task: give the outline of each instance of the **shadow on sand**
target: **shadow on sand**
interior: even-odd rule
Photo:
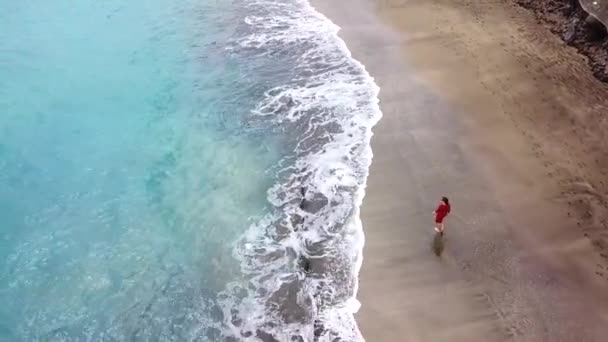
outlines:
[[[442,253],[444,249],[444,241],[442,236],[438,233],[436,233],[433,239],[432,244],[432,249],[436,256],[441,256]]]

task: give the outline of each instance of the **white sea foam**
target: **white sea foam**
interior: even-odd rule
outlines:
[[[222,297],[225,320],[230,329],[226,334],[240,340],[287,341],[340,340],[349,341],[363,340],[353,316],[360,306],[356,298],[364,237],[359,213],[372,154],[370,144],[372,128],[381,117],[377,96],[379,89],[362,64],[353,59],[343,40],[338,37],[339,28],[305,1],[257,0],[247,5],[251,13],[245,20],[247,33],[235,41],[230,48],[231,52],[260,59],[280,57],[290,68],[286,82],[267,91],[251,115],[261,120],[266,120],[287,134],[285,144],[295,149],[283,160],[276,176],[278,181],[268,192],[268,201],[273,207],[270,213],[252,225],[235,248],[234,254],[241,262],[246,278],[244,282],[232,284]]]

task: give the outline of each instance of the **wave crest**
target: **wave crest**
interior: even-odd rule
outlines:
[[[251,14],[244,19],[246,33],[230,43],[229,52],[243,57],[278,59],[290,66],[286,82],[267,91],[251,114],[251,120],[264,120],[286,134],[285,145],[293,150],[281,162],[276,172],[276,182],[268,191],[268,200],[272,207],[270,213],[253,224],[234,248],[235,257],[240,260],[246,280],[232,284],[221,296],[226,324],[231,328],[225,334],[241,340],[260,339],[267,341],[358,340],[362,339],[352,315],[360,306],[356,300],[357,278],[362,259],[363,235],[359,212],[372,155],[370,145],[371,129],[382,116],[378,105],[378,87],[362,65],[351,57],[350,51],[337,35],[339,28],[304,1],[277,2],[268,0],[260,0],[246,5]]]

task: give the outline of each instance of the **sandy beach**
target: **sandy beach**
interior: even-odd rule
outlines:
[[[343,1],[313,0],[314,6],[342,28],[340,35],[380,86],[380,101],[384,117],[376,127],[372,145],[374,154],[362,216],[366,238],[358,298],[363,304],[356,318],[366,341],[608,341],[608,241],[608,153],[608,87],[595,79],[584,59],[536,21],[531,13],[506,1],[426,0],[365,0]],[[443,194],[450,198],[453,209],[442,244],[434,239],[431,214]]]

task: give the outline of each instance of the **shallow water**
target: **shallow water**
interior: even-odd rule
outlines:
[[[265,334],[291,336],[312,337],[314,327],[327,331],[331,320],[353,332],[350,298],[354,295],[361,243],[357,211],[369,163],[369,130],[378,117],[375,85],[336,37],[336,28],[313,11],[306,2],[157,0],[149,1],[61,1],[47,2],[6,2],[0,4],[0,249],[0,340],[194,340],[255,339]],[[326,265],[306,276],[297,260],[315,258],[341,265],[343,275],[330,281]]]

